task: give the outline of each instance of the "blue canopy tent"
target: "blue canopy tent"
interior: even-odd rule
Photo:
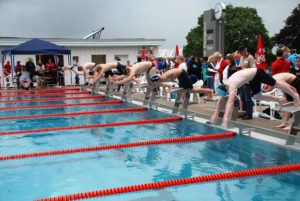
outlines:
[[[12,67],[11,73],[12,79],[13,81],[15,66],[14,55],[33,55],[31,54],[38,55],[60,55],[65,54],[63,55],[68,55],[68,62],[70,65],[71,59],[71,51],[61,46],[45,41],[38,39],[34,39],[27,41],[16,46],[12,47],[8,49],[2,50],[2,55],[3,57],[2,62],[2,66],[4,65],[5,60],[6,56],[10,56]],[[1,77],[2,81],[2,87],[4,84],[4,76]],[[3,67],[2,69],[2,76],[4,73]]]

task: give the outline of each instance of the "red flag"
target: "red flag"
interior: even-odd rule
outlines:
[[[179,47],[180,46],[176,45],[175,56],[179,56]]]
[[[141,59],[142,61],[146,61],[146,59],[145,50],[143,48],[141,51]]]
[[[256,58],[256,64],[257,68],[259,68],[263,70],[266,70],[267,68],[265,57],[264,48],[263,46],[262,39],[261,35],[258,36],[258,41],[257,46],[255,58]]]

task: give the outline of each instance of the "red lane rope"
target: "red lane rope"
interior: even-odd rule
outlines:
[[[45,96],[58,96],[71,95],[86,94],[90,94],[90,92],[86,91],[79,91],[77,92],[65,92],[57,93],[53,93],[47,94],[49,93],[37,94],[23,94],[11,95],[7,95],[1,96],[0,94],[0,98],[6,98],[23,97],[28,97]]]
[[[194,142],[215,139],[220,139],[227,138],[235,136],[235,133],[231,132],[230,132],[225,133],[211,134],[206,135],[202,135],[192,136],[173,138],[156,140],[146,141],[135,142],[119,144],[108,145],[89,147],[77,148],[61,150],[58,150],[42,152],[29,153],[13,155],[4,156],[0,156],[0,161],[7,160],[22,159],[26,158],[39,157],[55,155],[71,154],[75,153],[90,152],[117,149],[136,147],[144,146],[157,145],[168,144],[177,143],[181,143]]]
[[[287,165],[275,166],[271,167],[259,168],[238,171],[207,175],[205,176],[199,176],[187,178],[177,179],[158,182],[148,183],[136,185],[107,189],[80,193],[66,195],[49,198],[38,199],[34,201],[70,201],[84,199],[113,195],[118,194],[123,194],[133,192],[158,189],[169,187],[185,185],[189,184],[202,183],[212,181],[217,181],[221,180],[232,179],[262,175],[275,174],[294,171],[300,171],[300,164],[289,164]]]
[[[83,129],[102,128],[107,127],[122,126],[137,125],[141,124],[160,123],[164,123],[169,122],[182,120],[182,118],[180,117],[170,117],[166,118],[148,119],[131,121],[121,122],[114,122],[110,123],[94,124],[85,125],[73,126],[60,127],[50,128],[46,128],[36,129],[24,130],[4,131],[0,132],[0,136],[9,135],[14,135],[30,133],[37,133],[53,131],[72,130]]]
[[[71,97],[55,98],[45,98],[35,99],[19,100],[0,100],[0,103],[15,103],[32,102],[43,102],[52,101],[67,100],[84,99],[91,99],[104,98],[104,96],[100,96],[98,95],[96,96],[87,96]]]
[[[12,93],[27,92],[27,93],[30,92],[51,92],[66,91],[73,91],[80,90],[80,88],[76,87],[71,87],[67,88],[58,88],[42,89],[26,90],[0,90],[0,93]]]
[[[139,107],[135,108],[122,108],[118,109],[100,110],[93,111],[77,112],[64,113],[50,114],[44,114],[32,115],[18,116],[0,117],[0,121],[8,120],[27,119],[43,118],[56,117],[76,116],[83,115],[92,115],[101,114],[114,113],[118,113],[133,112],[144,111],[148,109],[143,107],[142,107]]]
[[[66,107],[81,106],[85,106],[102,105],[117,104],[121,104],[124,102],[121,100],[108,100],[110,101],[94,102],[80,103],[62,104],[53,104],[45,105],[29,106],[25,106],[7,107],[0,107],[0,111],[12,110],[23,109],[34,109],[51,108],[62,108]]]

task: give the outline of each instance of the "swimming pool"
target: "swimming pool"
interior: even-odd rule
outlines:
[[[231,138],[191,143],[177,144],[157,145],[105,151],[22,159],[20,160],[0,161],[0,200],[27,201],[41,198],[124,186],[211,174],[300,162],[300,153],[271,144],[253,139],[242,135]],[[189,120],[184,120],[158,124],[147,124],[100,128],[56,131],[15,135],[0,136],[0,155],[6,155],[64,149],[141,141],[217,133],[225,132],[223,130]],[[246,201],[275,200],[300,200],[300,172],[291,172],[283,174],[262,176],[173,187],[158,190],[141,192],[90,199],[107,201],[116,200],[145,201],[159,200],[168,201],[217,200],[215,201],[232,200]],[[0,131],[23,130],[103,123],[170,117],[171,115],[150,109],[150,110],[135,112],[48,118],[0,121]],[[0,116],[17,116],[41,114],[49,114],[139,107],[125,102],[120,104],[40,109],[26,109],[6,111],[0,111]],[[112,100],[109,98],[102,99],[88,99],[55,101],[36,103],[0,103],[0,107],[25,105],[64,104],[81,103]]]

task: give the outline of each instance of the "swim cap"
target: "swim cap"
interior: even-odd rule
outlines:
[[[159,81],[160,77],[156,74],[151,77],[151,81],[155,82],[158,81]]]
[[[226,85],[223,84],[221,85],[216,88],[216,92],[219,96],[224,97],[227,95],[227,90]]]

